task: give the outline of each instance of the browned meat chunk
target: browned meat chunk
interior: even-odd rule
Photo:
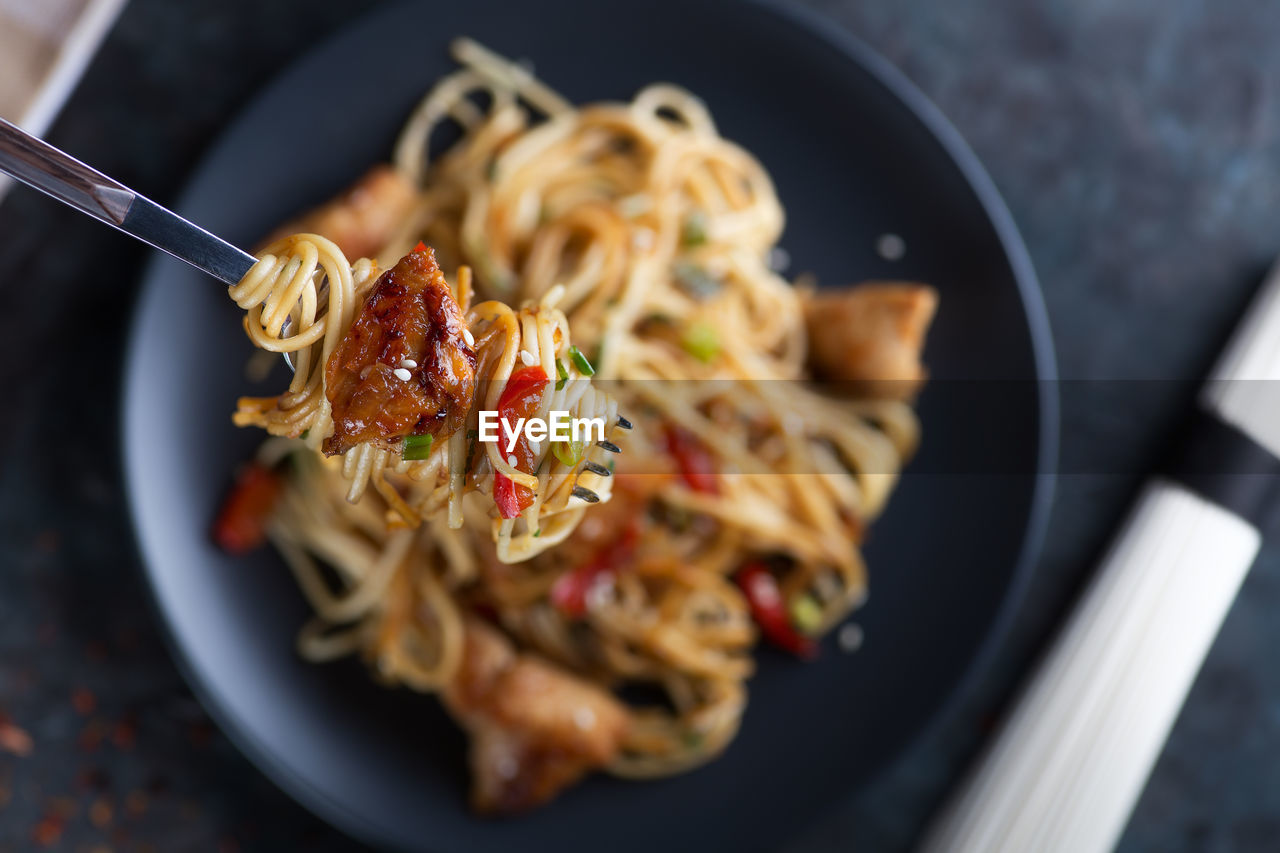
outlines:
[[[817,291],[804,296],[804,310],[810,345],[809,362],[816,375],[822,378],[855,384],[859,391],[875,397],[905,399],[914,396],[927,375],[920,359],[926,333],[937,308],[938,297],[934,288],[919,284],[890,282],[872,282],[846,289]]]
[[[293,233],[314,233],[332,240],[348,258],[374,257],[388,242],[412,210],[416,197],[416,191],[412,184],[387,165],[377,165],[352,186],[330,201],[279,228],[266,240],[265,245]]]
[[[464,320],[430,249],[410,253],[380,277],[348,332],[326,362],[327,397],[332,407],[334,432],[323,444],[325,454],[339,454],[364,441],[391,450],[398,449],[405,436],[429,434],[442,440],[463,425],[474,396],[476,356],[463,340]]]
[[[607,764],[617,754],[630,717],[622,704],[605,690],[535,657],[518,653],[503,633],[474,617],[466,622],[464,655],[458,677],[442,694],[447,708],[472,736],[473,807],[484,813],[521,812],[546,802],[590,770]]]

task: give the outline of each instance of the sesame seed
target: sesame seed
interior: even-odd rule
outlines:
[[[632,244],[635,249],[639,251],[645,251],[652,248],[656,242],[656,234],[652,229],[645,227],[640,227],[635,229],[632,235]]]
[[[574,723],[580,730],[587,731],[593,728],[596,722],[596,717],[595,712],[589,707],[581,706],[574,709],[572,715]]]
[[[584,602],[589,611],[598,611],[607,606],[613,598],[614,587],[607,573],[601,575],[589,586],[584,595]]]
[[[469,347],[475,347],[475,340],[472,333],[469,329],[463,328],[463,339]]]
[[[512,467],[516,467],[518,463],[516,456],[513,454],[507,457],[508,464]]]
[[[526,366],[534,366],[538,364],[537,358],[527,350],[520,350],[520,358]]]
[[[412,378],[412,374],[407,370],[401,367],[394,370],[393,373],[395,376],[403,381],[408,381]]]
[[[404,358],[400,363],[400,367],[408,369],[413,369],[418,367],[418,363],[414,359]]]
[[[878,238],[876,244],[876,251],[884,260],[897,261],[904,257],[906,248],[904,240],[898,235],[890,233],[885,233]]]
[[[837,636],[837,642],[842,651],[849,653],[855,652],[862,646],[864,638],[864,633],[861,627],[856,623],[848,623],[841,627]]]

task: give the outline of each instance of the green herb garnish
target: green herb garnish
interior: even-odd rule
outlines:
[[[429,456],[435,439],[431,434],[407,436],[404,440],[402,451],[402,459],[408,461],[426,460]]]
[[[794,626],[804,634],[816,634],[820,628],[823,618],[822,609],[811,595],[804,594],[793,597],[789,604],[789,615]]]
[[[557,380],[554,390],[561,391],[569,378],[567,370],[562,362],[558,359],[556,360]]]
[[[708,241],[708,220],[705,212],[698,210],[693,210],[683,224],[682,233],[682,244],[686,247],[694,247],[702,245]]]
[[[695,322],[687,326],[681,340],[681,346],[688,353],[704,363],[708,363],[714,360],[720,352],[720,345],[718,333],[714,326],[704,322]]]
[[[700,301],[709,299],[719,293],[722,288],[722,283],[701,266],[687,261],[677,262],[673,267],[673,275],[678,285],[692,297]]]
[[[580,373],[585,376],[594,376],[595,370],[582,352],[575,346],[569,347],[569,355],[573,363]]]
[[[566,466],[572,467],[582,460],[588,442],[581,440],[570,440],[568,441],[557,441],[552,443],[551,449],[556,458]]]

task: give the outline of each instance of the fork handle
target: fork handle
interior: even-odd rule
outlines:
[[[1259,548],[1261,537],[1255,526],[1178,484],[1157,479],[1149,484],[1079,604],[983,760],[927,836],[921,853],[1022,853],[1102,853],[1114,847],[1199,668]]]
[[[0,171],[74,208],[133,236],[230,284],[237,284],[256,262],[254,257],[155,203],[5,120],[0,119]]]

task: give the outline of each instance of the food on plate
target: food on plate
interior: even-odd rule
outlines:
[[[243,549],[265,534],[282,553],[316,614],[299,633],[299,651],[312,662],[359,655],[380,682],[437,694],[472,739],[473,804],[486,813],[534,808],[594,769],[638,778],[677,774],[715,758],[732,742],[747,706],[747,688],[761,643],[807,660],[867,594],[860,545],[920,438],[912,400],[926,376],[920,357],[937,298],[928,286],[881,283],[813,292],[792,285],[775,267],[785,217],[769,175],[750,153],[721,136],[702,101],[672,84],[649,85],[630,101],[573,106],[521,66],[462,39],[453,48],[462,69],[440,80],[409,117],[390,165],[379,165],[340,197],[295,222],[319,233],[278,239],[232,296],[247,310],[246,329],[260,347],[293,352],[297,370],[287,394],[240,401],[235,421],[270,431],[254,463],[278,479],[228,503],[260,513],[256,523],[227,524],[229,544]],[[603,419],[610,435],[558,441],[513,429],[509,445],[482,441],[488,411],[507,424],[528,422],[557,410]],[[329,281],[326,303],[314,285],[316,269]],[[337,242],[368,257],[349,265]]]

